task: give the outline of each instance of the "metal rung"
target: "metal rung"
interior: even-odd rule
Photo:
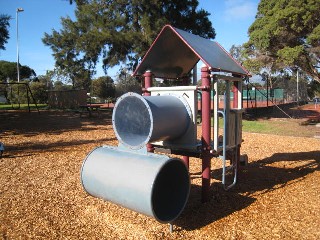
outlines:
[[[227,148],[226,143],[226,115],[224,111],[218,111],[222,116],[224,120],[223,136],[222,153],[223,153],[221,157],[220,155],[219,158],[221,158],[223,163],[222,166],[222,184],[225,190],[228,190],[234,186],[235,186],[237,179],[237,167],[236,162],[237,164],[237,160],[236,158],[234,162],[233,160],[233,164],[231,168],[234,170],[234,178],[232,184],[228,185],[227,186],[225,182],[226,170],[227,170],[226,163],[226,152]],[[237,159],[237,156],[236,157]]]

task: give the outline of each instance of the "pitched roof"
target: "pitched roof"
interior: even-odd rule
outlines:
[[[192,70],[196,63],[200,60],[206,65],[216,71],[228,72],[231,73],[244,76],[249,75],[249,72],[243,67],[224,49],[218,43],[173,27],[169,25],[165,25],[147,52],[143,59],[134,72],[133,75],[142,75],[145,71],[150,70],[156,77],[165,78],[179,78],[185,76]]]

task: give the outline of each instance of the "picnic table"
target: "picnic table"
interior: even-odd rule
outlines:
[[[91,117],[92,117],[93,112],[97,112],[98,116],[100,116],[100,110],[101,104],[85,104],[87,105],[82,105],[78,106],[80,107],[80,117],[81,117],[83,113],[88,113],[90,118]]]
[[[85,112],[89,114],[89,117],[92,117],[92,115],[95,111],[97,113],[100,118],[101,114],[100,109],[113,107],[113,104],[105,103],[88,103],[90,104],[81,105],[79,106],[80,110],[80,118],[84,112],[85,114]]]

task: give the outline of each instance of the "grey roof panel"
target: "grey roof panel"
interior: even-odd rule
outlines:
[[[188,74],[194,66],[200,59],[209,67],[213,69],[242,75],[248,75],[248,71],[246,70],[229,55],[218,43],[170,26],[171,25],[166,25],[161,31],[156,39],[135,71],[133,75],[142,75],[147,70],[151,70],[156,77],[171,78],[179,78]]]

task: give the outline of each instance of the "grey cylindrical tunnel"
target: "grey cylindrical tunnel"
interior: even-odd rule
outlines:
[[[150,154],[142,154],[120,150],[114,147],[106,146],[97,148],[88,154],[82,165],[81,174],[81,180],[83,187],[90,195],[101,198],[143,214],[153,217],[160,222],[164,223],[171,222],[178,217],[185,207],[189,195],[190,185],[190,180],[188,171],[185,165],[180,159],[174,158],[170,158],[164,155]]]
[[[182,136],[186,132],[191,121],[187,103],[182,98],[173,95],[157,96],[142,96],[135,93],[128,93],[121,96],[116,103],[114,109],[112,119],[114,130],[119,141],[127,147],[133,149],[137,149],[141,148],[149,142],[164,140],[173,140]]]

